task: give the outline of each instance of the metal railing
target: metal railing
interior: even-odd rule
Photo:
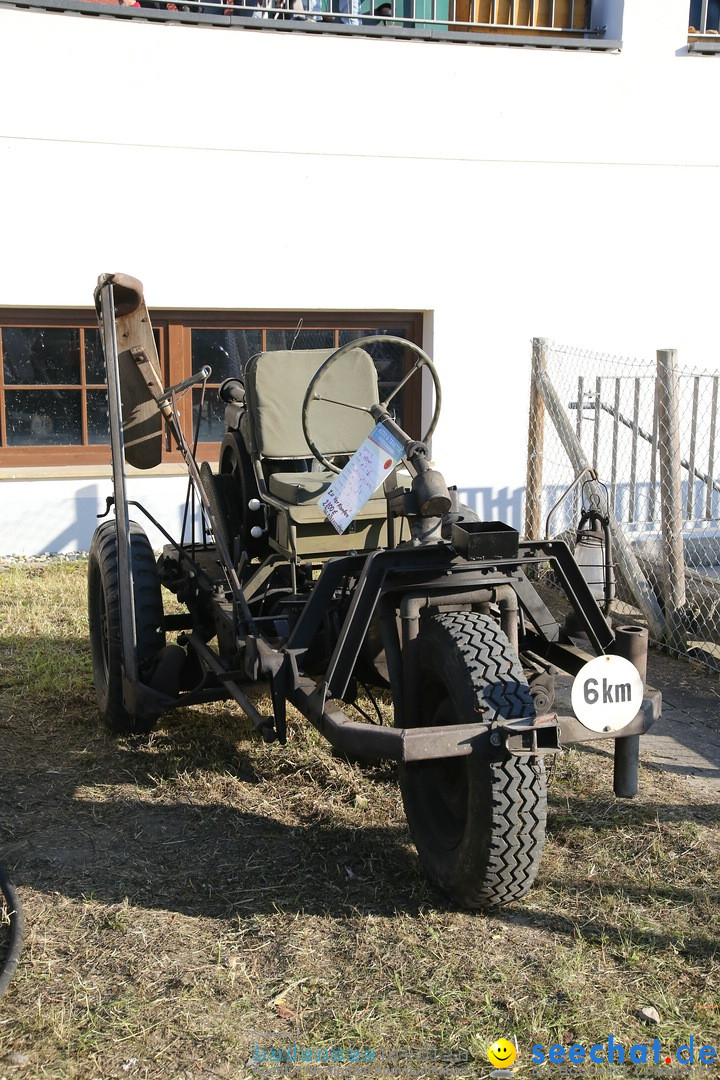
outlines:
[[[704,36],[717,37],[720,30],[720,0],[691,0],[689,18],[689,36],[693,39]]]
[[[146,14],[161,12],[186,18],[190,15],[285,21],[291,24],[300,22],[318,29],[325,25],[385,28],[392,31],[418,30],[486,34],[499,38],[528,36],[552,39],[590,39],[603,37],[604,26],[591,27],[592,0],[139,0],[89,0],[89,2],[117,6]],[[81,11],[84,4],[70,0],[67,7]],[[49,4],[38,2],[37,6],[58,6],[57,0],[50,0]]]

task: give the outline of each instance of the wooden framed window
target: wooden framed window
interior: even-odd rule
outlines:
[[[94,312],[0,313],[0,466],[107,464],[110,459],[104,362]],[[404,337],[421,344],[422,314],[413,312],[395,313],[187,313],[151,312],[165,385],[175,384],[207,364],[213,371],[204,393],[196,388],[180,404],[187,432],[197,423],[204,456],[211,460],[224,434],[224,405],[217,390],[224,379],[241,376],[250,358],[258,352],[279,349],[335,348],[355,338],[377,334]],[[381,396],[398,383],[413,359],[407,351],[391,343],[379,342],[369,347],[378,370]],[[398,419],[412,435],[419,436],[421,378],[413,378],[393,402]],[[179,453],[167,444],[163,457],[168,462],[180,461]]]

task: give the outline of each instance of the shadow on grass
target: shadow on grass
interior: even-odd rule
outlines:
[[[588,913],[587,919],[569,917],[558,911],[529,911],[521,906],[510,907],[494,913],[494,918],[512,927],[524,927],[539,934],[544,932],[576,942],[582,941],[591,946],[601,946],[616,950],[618,958],[638,950],[651,955],[670,950],[673,955],[686,958],[697,957],[708,960],[717,954],[719,947],[715,934],[702,932],[677,934],[630,925],[629,920],[619,918],[615,921],[599,918],[594,914],[596,898],[612,893],[641,904],[662,897],[672,904],[689,903],[695,898],[688,890],[669,888],[650,888],[643,890],[622,886],[615,889],[606,885],[590,888],[586,882],[574,882],[564,877],[560,880],[545,881],[545,885],[551,885],[559,896],[576,890],[585,894]]]
[[[0,644],[4,670],[0,688],[0,746],[4,755],[0,788],[0,849],[19,884],[72,898],[88,897],[110,904],[123,902],[193,915],[225,918],[286,909],[324,915],[359,911],[375,914],[414,910],[433,902],[403,826],[385,823],[370,806],[375,821],[368,826],[362,809],[336,817],[333,804],[340,802],[347,811],[349,766],[333,760],[326,745],[315,746],[315,736],[299,730],[287,748],[263,746],[236,707],[172,711],[158,722],[158,730],[146,740],[112,740],[100,729],[92,688],[70,692],[78,658],[84,655],[83,642],[44,639],[43,654],[55,656],[52,690],[40,690],[26,682],[22,639],[7,637]],[[386,783],[395,771],[382,764],[370,770],[379,783]],[[293,803],[293,813],[284,813],[283,798]]]
[[[429,909],[453,910],[453,905],[428,886],[401,819],[351,806],[352,772],[333,777],[334,762],[324,744],[318,748],[303,734],[285,750],[244,740],[250,726],[236,713],[198,709],[169,714],[148,742],[111,742],[98,728],[92,691],[63,698],[61,681],[52,696],[21,695],[9,688],[0,692],[0,745],[3,749],[3,772],[0,787],[0,848],[21,887],[116,905],[126,900],[135,906],[222,919],[282,911],[340,918],[361,915],[418,914]],[[560,797],[551,791],[551,829],[561,842],[580,838],[590,823],[596,833],[686,814],[688,807],[667,802],[618,803],[609,798]],[[557,910],[539,910],[530,892],[527,907],[521,903],[492,915],[499,922],[576,938],[579,921]],[[678,943],[671,930],[630,929],[602,916],[592,921],[591,938],[626,944],[629,939],[658,950]],[[655,882],[643,887],[616,886],[626,897],[682,904],[693,902],[693,890]],[[589,907],[611,888],[565,877],[543,882],[555,895],[587,892]],[[713,952],[715,941],[700,928],[683,942],[685,952]],[[393,779],[393,766],[381,765],[369,772],[381,788]],[[719,820],[720,807],[704,806],[696,809],[708,823]],[[76,650],[66,647],[57,654],[71,657]]]
[[[592,826],[593,832],[612,831],[621,826],[638,826],[656,822],[678,821],[690,818],[708,825],[720,823],[720,805],[709,803],[680,803],[643,800],[642,793],[634,800],[615,800],[609,790],[607,799],[560,794],[551,789],[548,794],[548,814],[553,833]]]

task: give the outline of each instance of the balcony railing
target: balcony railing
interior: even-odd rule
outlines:
[[[689,19],[689,41],[696,42],[705,39],[710,41],[714,38],[716,42],[720,34],[720,0],[691,0]]]
[[[270,25],[260,20],[282,21],[285,28],[316,30],[348,27],[371,28],[390,34],[434,37],[480,35],[494,41],[521,44],[521,38],[530,38],[536,44],[572,44],[573,40],[596,46],[619,44],[600,42],[605,27],[592,27],[592,0],[138,0],[88,0],[89,4],[119,7],[123,14],[155,18],[162,13],[184,22],[208,17],[250,20],[257,27]],[[83,0],[25,0],[23,6],[84,10]]]
[[[540,35],[582,35],[590,33],[590,0],[384,0],[263,0],[227,0],[202,4],[194,0],[174,0],[176,7],[189,11],[200,6],[205,13],[215,12],[256,18],[299,19],[355,25],[376,25],[407,28],[430,27],[468,31]]]

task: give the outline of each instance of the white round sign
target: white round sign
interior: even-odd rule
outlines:
[[[643,685],[639,674],[633,664],[625,658],[613,655],[603,655],[594,658],[583,666],[573,682],[571,698],[574,713],[584,726],[596,732],[615,732],[630,722],[641,708],[643,697]]]

